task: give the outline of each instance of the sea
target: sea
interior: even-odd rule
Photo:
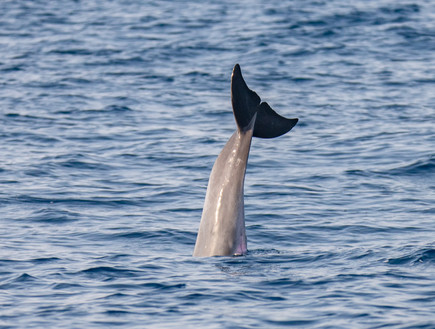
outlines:
[[[354,328],[435,329],[435,2],[431,0],[269,0],[214,1],[64,0],[1,0],[0,5],[0,328],[213,328]],[[236,128],[230,98],[231,71],[236,63],[240,64],[246,83],[280,114],[300,121],[288,134],[272,139],[253,138],[245,183],[245,215],[249,251],[245,256],[192,258],[210,171],[215,159]]]

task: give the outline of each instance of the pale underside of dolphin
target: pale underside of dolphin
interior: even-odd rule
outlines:
[[[212,256],[226,256],[247,254],[247,243],[244,214],[244,180],[252,137],[269,138],[277,137],[290,131],[297,123],[298,119],[287,119],[277,114],[266,102],[262,102],[259,96],[247,86],[242,76],[240,67],[237,63],[233,70],[231,85],[231,96],[233,111],[237,125],[237,130],[228,141],[216,160],[210,175],[203,211],[193,256],[203,257]]]

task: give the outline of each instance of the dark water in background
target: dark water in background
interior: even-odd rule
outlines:
[[[431,1],[248,1],[229,1],[105,1],[1,1],[0,8],[0,328],[261,328],[284,327],[307,328],[435,328],[435,4]],[[230,75],[234,63],[240,63],[248,85],[282,115],[301,119],[291,133],[273,140],[254,139],[246,180],[246,214],[249,254],[244,257],[191,258],[208,178],[215,158],[235,128],[230,102]]]

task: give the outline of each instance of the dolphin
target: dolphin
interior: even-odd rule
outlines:
[[[207,189],[202,216],[193,255],[197,257],[243,255],[247,253],[247,243],[244,214],[244,181],[252,137],[267,138],[273,138],[284,134],[291,130],[298,122],[298,118],[288,119],[279,115],[253,91],[249,89],[242,76],[240,66],[236,64],[233,70],[231,82],[231,97],[233,111],[237,125],[237,129],[226,144],[216,160],[211,172]]]

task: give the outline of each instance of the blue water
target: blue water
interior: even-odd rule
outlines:
[[[144,1],[132,0],[92,1],[5,1],[0,4],[0,328],[435,328],[435,5],[434,1],[391,0],[369,1],[318,0],[302,1]],[[235,128],[230,99],[230,77],[233,64],[240,62],[247,84],[283,116],[300,118],[298,125],[287,135],[271,140],[253,139],[245,186],[245,207],[249,254],[242,257],[191,258],[212,163]]]

